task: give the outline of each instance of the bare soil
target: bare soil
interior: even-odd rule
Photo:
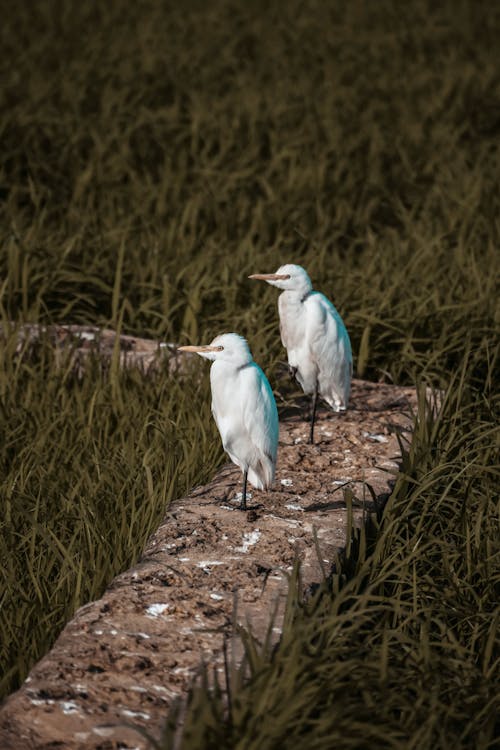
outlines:
[[[352,504],[353,523],[362,523],[364,513],[375,510],[368,484],[381,504],[387,498],[400,454],[397,436],[410,441],[416,397],[415,390],[354,380],[350,409],[341,416],[321,408],[316,430],[317,445],[308,445],[307,403],[303,415],[296,414],[281,422],[277,476],[274,489],[266,493],[251,490],[248,512],[238,510],[241,475],[237,468],[227,463],[208,485],[196,488],[172,504],[157,532],[152,536],[138,565],[115,578],[101,598],[82,607],[64,629],[52,650],[34,667],[21,689],[7,699],[0,710],[0,749],[5,750],[36,748],[89,748],[103,750],[147,747],[147,741],[129,725],[138,725],[158,738],[172,700],[186,695],[203,658],[223,673],[223,640],[234,633],[235,623],[247,626],[262,640],[273,616],[272,635],[280,638],[288,575],[297,556],[301,562],[304,589],[316,586],[331,569],[337,554],[345,546],[348,512],[342,489],[347,485],[356,496]],[[238,664],[243,650],[232,637],[232,659]]]

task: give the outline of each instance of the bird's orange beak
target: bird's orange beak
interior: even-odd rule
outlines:
[[[225,348],[222,346],[198,345],[187,345],[183,346],[177,347],[177,351],[190,352],[194,353],[205,352],[220,352]]]
[[[269,281],[278,280],[286,280],[290,278],[290,274],[280,274],[273,273],[269,274],[253,274],[248,277],[249,279]]]

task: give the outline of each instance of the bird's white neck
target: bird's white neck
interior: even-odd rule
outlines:
[[[279,299],[288,307],[300,306],[304,301],[313,291],[312,287],[305,287],[305,285],[303,289],[297,290],[287,290],[282,292]]]
[[[228,375],[234,374],[251,365],[253,361],[251,357],[247,360],[237,360],[233,361],[220,359],[213,361],[211,368],[211,373],[217,374],[218,373],[224,373]]]
[[[311,290],[304,289],[299,291],[285,291],[279,296],[278,303],[279,312],[281,323],[281,332],[283,344],[287,347],[291,346],[291,342],[297,343],[301,341],[305,335],[306,319],[303,313],[303,299]]]

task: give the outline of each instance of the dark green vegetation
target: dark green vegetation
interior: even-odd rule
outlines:
[[[2,510],[0,545],[1,618],[0,623],[1,689],[5,692],[18,684],[36,658],[44,653],[77,607],[99,594],[112,577],[136,560],[148,537],[158,525],[170,500],[212,473],[220,460],[221,451],[210,417],[208,387],[200,388],[188,380],[180,384],[173,378],[144,378],[138,370],[121,373],[115,362],[105,371],[95,361],[80,381],[74,376],[71,361],[56,364],[50,344],[43,342],[35,356],[22,361],[12,356],[14,336],[0,352],[0,420],[3,432],[0,447],[0,487]]]
[[[185,342],[204,342],[225,329],[243,333],[281,396],[276,364],[283,356],[277,335],[276,291],[245,279],[250,272],[273,271],[283,261],[304,263],[319,288],[331,295],[349,326],[359,375],[413,384],[418,377],[448,390],[447,407],[436,425],[423,416],[379,534],[356,563],[356,545],[338,582],[341,594],[299,607],[276,657],[256,659],[248,687],[234,689],[232,723],[214,721],[221,708],[198,695],[206,723],[194,722],[204,747],[487,747],[491,738],[492,684],[497,675],[493,585],[498,582],[498,460],[490,450],[496,439],[494,376],[498,361],[498,249],[500,242],[500,52],[500,6],[495,2],[315,2],[161,2],[43,0],[7,7],[0,28],[0,302],[2,319],[110,324],[127,332]],[[169,499],[211,472],[221,455],[209,417],[208,390],[164,376],[146,383],[136,374],[101,373],[96,365],[80,382],[56,366],[44,345],[35,358],[20,365],[9,337],[1,357],[1,668],[3,692],[15,686],[78,604],[99,593],[110,576],[133,561]]]

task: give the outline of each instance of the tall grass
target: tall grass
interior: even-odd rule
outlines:
[[[4,84],[0,106],[5,115],[0,136],[3,198],[0,268],[3,280],[2,306],[10,317],[116,323],[122,309],[125,331],[185,340],[203,339],[229,327],[247,332],[259,353],[278,352],[274,293],[246,282],[247,274],[293,260],[306,264],[314,280],[334,298],[346,318],[359,353],[360,372],[377,377],[383,369],[399,382],[424,371],[435,377],[457,365],[465,328],[479,338],[490,329],[495,315],[495,277],[482,271],[494,266],[499,238],[498,144],[500,101],[496,46],[499,12],[496,4],[445,3],[409,2],[401,12],[392,0],[375,4],[306,2],[238,4],[225,0],[204,4],[192,0],[178,8],[153,0],[130,4],[122,0],[104,4],[42,0],[35,9],[22,5],[7,14],[0,33]]]
[[[203,342],[226,329],[246,334],[256,359],[265,367],[278,394],[284,389],[277,365],[283,355],[278,338],[275,290],[247,281],[250,272],[273,270],[284,261],[304,263],[317,286],[332,297],[350,328],[359,376],[404,383],[422,379],[445,389],[469,350],[468,388],[492,388],[499,320],[497,261],[500,227],[499,163],[500,91],[497,44],[500,19],[499,4],[465,0],[394,2],[305,1],[236,3],[230,0],[168,4],[152,0],[77,3],[73,0],[44,0],[5,8],[0,29],[0,314],[5,330],[9,321],[80,322],[110,325],[131,333],[182,342]],[[80,381],[55,365],[45,343],[31,361],[14,357],[14,337],[7,337],[0,361],[2,438],[0,487],[3,585],[1,596],[2,692],[15,686],[81,600],[96,595],[115,572],[133,561],[169,499],[209,472],[221,457],[209,415],[206,379],[200,391],[166,376],[145,380],[135,373],[102,372],[96,363]]]
[[[0,348],[0,496],[2,500],[0,547],[0,691],[4,694],[17,685],[32,664],[52,643],[61,627],[78,606],[99,595],[111,578],[135,561],[152,531],[156,528],[170,500],[209,476],[221,458],[222,452],[209,416],[209,398],[207,383],[178,382],[165,371],[161,376],[145,377],[136,371],[105,370],[94,360],[81,378],[76,378],[69,351],[65,362],[57,361],[50,342],[42,340],[30,358],[21,359],[11,356],[17,340],[13,334]]]

